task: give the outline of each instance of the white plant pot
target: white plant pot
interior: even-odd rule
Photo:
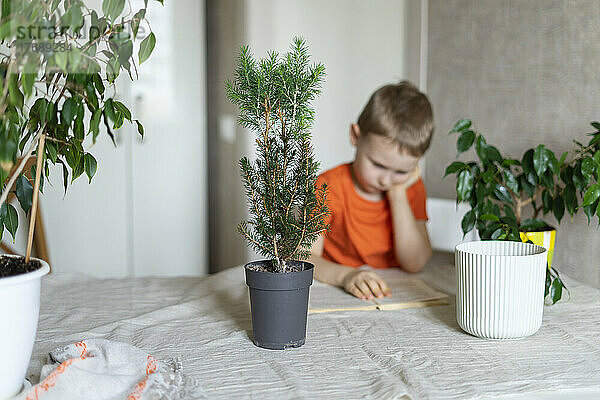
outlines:
[[[41,277],[47,274],[50,270],[49,266],[45,261],[37,259],[43,266],[35,271],[15,276],[0,278],[0,354],[2,358],[0,365],[0,399],[7,399],[17,394],[22,388],[32,352],[36,334],[40,307],[40,291]],[[2,257],[12,257],[7,254]]]
[[[510,339],[526,337],[533,334],[540,328],[543,314],[547,250],[540,246],[528,243],[501,241],[477,241],[458,244],[455,249],[455,256],[457,291],[456,296],[457,322],[463,330],[478,337],[496,339]]]

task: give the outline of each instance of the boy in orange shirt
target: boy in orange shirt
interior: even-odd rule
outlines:
[[[398,84],[382,86],[372,95],[356,123],[350,125],[350,139],[356,150],[354,161],[326,171],[317,178],[317,187],[327,182],[330,231],[322,236],[312,245],[310,261],[315,265],[315,277],[320,281],[341,287],[358,298],[369,299],[390,295],[390,289],[384,280],[374,273],[356,268],[366,264],[376,268],[399,267],[409,272],[420,272],[431,257],[432,251],[426,226],[426,192],[417,163],[429,147],[433,131],[432,107],[426,96],[410,83],[404,81]]]

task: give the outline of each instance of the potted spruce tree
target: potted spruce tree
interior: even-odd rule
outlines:
[[[138,66],[149,57],[155,45],[155,37],[145,19],[148,2],[138,11],[125,9],[125,0],[103,0],[101,16],[80,0],[31,1],[27,0],[1,0],[0,37],[3,49],[0,53],[0,181],[3,185],[0,200],[0,238],[6,227],[14,239],[19,223],[17,210],[8,200],[13,193],[29,220],[28,242],[25,257],[4,255],[0,257],[0,353],[6,361],[0,364],[0,400],[14,395],[22,386],[36,334],[40,299],[40,279],[51,270],[45,261],[30,257],[38,195],[51,171],[50,164],[61,167],[65,192],[69,184],[85,173],[90,181],[97,171],[97,161],[89,150],[101,132],[106,132],[114,142],[116,132],[126,120],[135,125],[142,136],[144,127],[134,119],[126,106],[109,93],[120,73],[126,71],[132,80]],[[133,53],[135,39],[140,39],[137,61]],[[32,157],[36,162],[26,171]]]
[[[252,163],[246,156],[240,160],[241,174],[248,200],[250,219],[239,224],[238,230],[255,250],[268,259],[249,263],[245,267],[246,282],[250,290],[253,336],[254,344],[269,349],[283,349],[302,346],[305,341],[309,288],[313,280],[313,265],[301,260],[308,259],[310,246],[327,227],[325,221],[328,211],[326,205],[326,186],[315,187],[319,164],[315,161],[310,141],[310,128],[315,114],[310,102],[319,94],[324,72],[323,64],[310,64],[308,50],[302,38],[295,38],[289,52],[282,57],[271,51],[266,58],[256,61],[246,47],[242,47],[234,79],[227,82],[227,97],[240,108],[239,123],[256,135],[257,159]]]
[[[553,304],[560,300],[565,287],[556,269],[552,265],[556,229],[539,217],[551,214],[560,223],[566,210],[572,217],[582,208],[590,223],[594,215],[600,219],[600,122],[592,122],[593,132],[587,133],[590,138],[586,145],[574,139],[575,147],[571,153],[565,151],[558,160],[555,153],[542,144],[526,150],[520,160],[502,155],[495,146],[488,144],[482,134],[473,129],[471,119],[460,119],[449,134],[457,134],[457,156],[473,147],[478,157],[475,161],[454,161],[446,168],[445,175],[457,174],[456,188],[457,202],[468,202],[471,208],[462,219],[462,229],[465,234],[476,228],[482,240],[497,240],[530,242],[548,249],[545,291],[544,296]]]

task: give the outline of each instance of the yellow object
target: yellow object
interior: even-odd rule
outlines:
[[[552,264],[553,255],[556,236],[556,230],[548,230],[550,231],[530,232],[520,232],[521,241],[526,242],[529,240],[535,244],[543,247],[548,250],[547,254],[548,268],[550,268]]]

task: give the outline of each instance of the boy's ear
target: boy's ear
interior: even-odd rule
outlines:
[[[350,136],[351,144],[356,147],[360,138],[361,135],[360,128],[356,123],[352,123],[350,127]]]

